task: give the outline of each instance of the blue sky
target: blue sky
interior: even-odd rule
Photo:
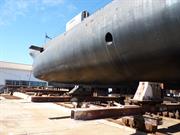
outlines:
[[[44,45],[45,39],[45,32],[51,37],[55,37],[64,32],[66,23],[73,17],[83,10],[88,10],[91,14],[111,1],[112,0],[0,0],[0,61],[4,61],[13,62],[19,63],[32,64],[32,60],[30,56],[29,57],[29,52],[28,47],[33,44],[40,46]]]

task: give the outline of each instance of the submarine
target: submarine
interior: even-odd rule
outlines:
[[[82,12],[80,22],[76,22],[78,17],[76,17],[69,22],[64,33],[54,38],[48,42],[42,47],[40,47],[33,45],[30,48],[30,54],[33,58],[33,73],[36,78],[50,82],[54,82],[64,84],[93,85],[108,86],[106,85],[117,86],[123,83],[130,83],[142,81],[160,82],[169,84],[174,83],[178,84],[180,81],[180,0],[114,0],[91,15],[87,12]],[[70,24],[74,22],[74,27]]]

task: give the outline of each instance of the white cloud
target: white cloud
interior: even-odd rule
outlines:
[[[30,0],[29,1],[23,0],[5,0],[4,3],[1,4],[3,4],[0,9],[1,14],[0,15],[0,25],[5,25],[11,22],[12,21],[16,20],[16,17],[19,16],[25,16],[25,15],[28,10],[28,8],[32,1]]]
[[[44,10],[49,7],[58,6],[63,4],[65,0],[3,0],[5,1],[1,3],[0,8],[0,26],[9,24],[10,23],[16,20],[18,16],[26,16],[28,12],[29,12],[33,9],[38,10]]]
[[[77,7],[75,5],[71,4],[70,3],[67,7],[69,11],[73,11],[77,10]]]
[[[64,2],[64,0],[42,0],[42,3],[47,5],[50,6],[56,6],[60,4],[63,4]]]

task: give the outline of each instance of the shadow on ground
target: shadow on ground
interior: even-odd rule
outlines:
[[[167,128],[158,129],[157,131],[161,133],[169,134],[170,135],[175,133],[179,133],[180,135],[180,123],[178,124],[177,124],[170,126]]]

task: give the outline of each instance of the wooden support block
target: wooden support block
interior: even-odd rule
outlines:
[[[169,115],[169,112],[165,111],[167,112],[163,112],[163,116],[166,117],[170,116]]]
[[[129,125],[131,128],[135,128],[136,124],[133,118],[130,118],[129,121]]]
[[[171,118],[175,118],[175,113],[173,112],[169,112],[169,117]]]
[[[105,96],[91,97],[82,97],[84,96],[79,97],[65,96],[49,96],[45,97],[41,96],[33,96],[31,100],[33,102],[69,102],[73,101],[70,99],[75,99],[77,103],[78,102],[94,102],[98,101],[102,102],[111,101],[119,101],[124,100],[124,97],[110,97],[106,96],[105,98]]]
[[[129,119],[129,117],[123,117],[122,120],[123,125],[130,126]]]
[[[90,109],[91,108],[85,109],[75,109],[71,111],[71,118],[77,120],[86,120],[97,119],[106,118],[117,117],[131,115],[142,114],[142,110],[140,106],[130,105],[128,106],[124,106],[123,108],[117,107],[106,108]]]
[[[123,125],[130,126],[132,128],[139,129],[137,130],[148,132],[152,132],[154,133],[157,129],[158,123],[158,119],[160,118],[156,118],[149,116],[145,115],[141,116],[143,115],[135,115],[133,116],[128,116],[122,117],[122,119]]]
[[[178,119],[180,119],[180,115],[178,110],[176,110],[175,114],[175,118]]]
[[[32,98],[31,96],[31,101],[34,102],[70,102],[71,98],[70,96],[59,96],[47,97],[37,96],[33,96]]]
[[[180,103],[165,103],[167,104],[162,104],[161,103],[160,108],[162,108],[162,111],[165,107],[165,110],[169,111],[169,112],[178,110],[179,109],[180,111]]]
[[[145,122],[145,130],[148,132],[155,133],[157,129],[157,125],[151,124],[153,123]]]
[[[114,101],[118,102],[123,100],[124,102],[125,97],[114,97],[102,96],[98,96],[96,97],[89,97],[89,100],[87,97],[87,101],[99,101],[103,102],[110,101]]]

